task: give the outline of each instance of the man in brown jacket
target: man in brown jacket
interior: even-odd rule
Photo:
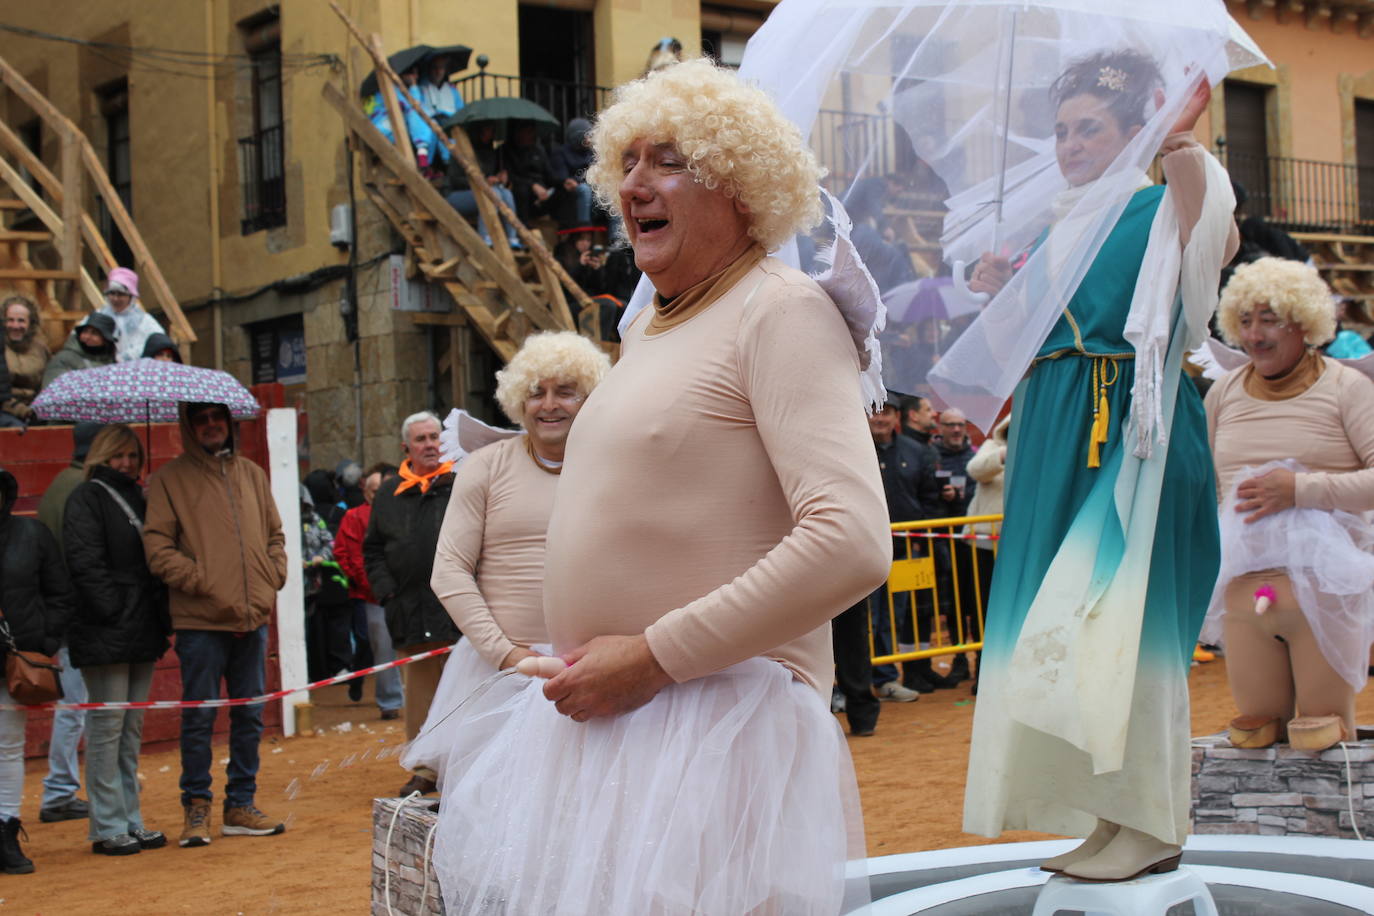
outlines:
[[[179,412],[184,452],[150,478],[144,540],[150,570],[167,584],[185,700],[218,699],[223,678],[230,698],[264,694],[267,623],[287,574],[284,534],[264,470],[234,452],[234,431],[227,408],[222,404],[183,403]],[[263,719],[260,704],[230,708],[229,757],[222,826],[223,835],[269,835],[284,832],[284,824],[271,820],[254,805]],[[216,708],[183,709],[180,740],[182,765],[181,788],[186,821],[179,843],[185,848],[210,844],[212,736]]]

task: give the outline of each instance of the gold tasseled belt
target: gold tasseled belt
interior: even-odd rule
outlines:
[[[1069,356],[1080,357],[1092,360],[1091,375],[1090,404],[1092,415],[1087,468],[1100,468],[1100,446],[1108,440],[1110,413],[1107,390],[1119,380],[1120,372],[1119,361],[1134,359],[1134,353],[1116,354],[1098,354],[1075,348],[1068,348],[1035,358],[1032,365]]]

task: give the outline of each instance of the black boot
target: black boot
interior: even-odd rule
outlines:
[[[33,862],[25,856],[19,842],[19,836],[22,831],[27,841],[27,834],[18,818],[10,818],[0,822],[0,870],[8,874],[28,874],[34,871]]]
[[[949,674],[944,677],[947,685],[951,687],[970,679],[971,675],[968,659],[966,653],[960,653],[954,656]]]
[[[943,686],[945,679],[934,671],[931,660],[929,657],[910,661],[903,662],[903,675],[902,682],[904,686],[921,693],[931,693]]]

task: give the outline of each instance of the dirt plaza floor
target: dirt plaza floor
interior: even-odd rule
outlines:
[[[180,849],[174,843],[182,823],[178,792],[179,760],[175,749],[150,752],[142,758],[143,810],[147,826],[169,833],[170,846],[118,859],[91,854],[86,820],[44,824],[38,817],[44,762],[29,762],[22,818],[29,838],[24,847],[37,866],[32,876],[0,875],[0,916],[7,914],[229,914],[366,913],[369,899],[372,797],[395,794],[407,777],[396,761],[404,736],[399,722],[382,722],[370,700],[371,684],[362,703],[351,704],[342,685],[315,695],[318,737],[264,739],[257,805],[288,824],[286,834],[267,838],[220,837],[218,802],[214,812],[214,840],[208,848]],[[908,704],[884,703],[875,737],[850,739],[861,789],[871,856],[995,841],[960,832],[962,795],[975,700],[966,684]],[[1233,714],[1222,659],[1192,669],[1193,734],[1220,732]],[[1374,722],[1374,698],[1366,691],[1358,705],[1360,722]],[[1042,838],[1041,834],[1021,832],[1004,834],[1002,842]],[[215,769],[215,790],[222,787],[222,762]],[[217,762],[228,757],[224,746],[217,746]]]

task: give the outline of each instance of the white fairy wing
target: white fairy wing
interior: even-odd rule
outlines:
[[[834,230],[834,243],[817,253],[816,261],[825,268],[811,276],[835,303],[846,323],[860,358],[861,382],[864,404],[871,411],[880,409],[885,399],[885,391],[882,379],[881,353],[878,336],[885,327],[887,311],[876,283],[851,241],[852,222],[841,203],[827,191],[821,190],[830,205],[829,220]]]
[[[486,445],[522,434],[521,430],[505,429],[489,425],[461,409],[454,408],[444,421],[440,436],[441,456],[444,461],[458,463],[470,453]]]

